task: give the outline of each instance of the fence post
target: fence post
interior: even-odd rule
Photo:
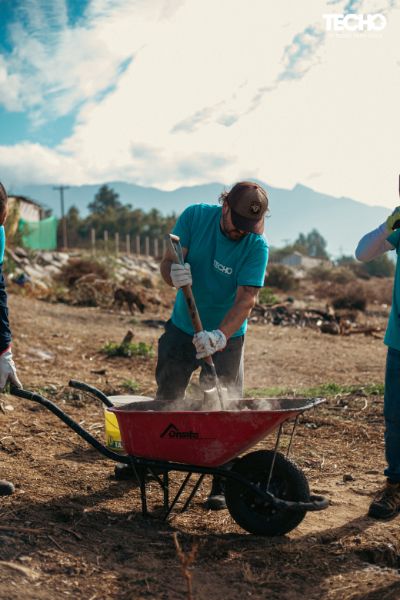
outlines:
[[[115,234],[115,251],[117,257],[119,254],[119,234],[117,231]]]
[[[96,253],[96,233],[94,228],[91,228],[91,242],[92,254],[95,255]]]
[[[140,242],[140,237],[138,234],[135,239],[136,249],[136,253],[139,257],[141,253]]]
[[[108,251],[108,230],[104,230],[104,241],[105,253],[109,252]]]
[[[149,243],[150,241],[148,236],[146,236],[145,239],[145,256],[148,257],[149,257],[150,250],[149,246],[151,245]]]
[[[154,258],[158,258],[159,253],[159,249],[158,240],[156,237],[154,240]]]
[[[163,238],[162,243],[163,252],[163,256],[165,255],[167,246],[167,243],[165,238]]]
[[[130,253],[130,234],[126,234],[126,253],[129,257]]]

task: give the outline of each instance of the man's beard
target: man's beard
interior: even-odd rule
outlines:
[[[249,234],[246,233],[248,232],[242,232],[238,230],[232,225],[229,224],[227,214],[222,213],[222,228],[221,228],[224,234],[230,239],[234,241],[239,241]]]

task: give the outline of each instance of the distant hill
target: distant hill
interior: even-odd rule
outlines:
[[[369,206],[345,197],[338,198],[317,192],[302,185],[297,185],[291,190],[275,188],[261,182],[268,191],[270,202],[270,216],[267,220],[265,233],[270,245],[280,247],[294,241],[301,232],[307,234],[315,227],[327,241],[329,251],[334,257],[343,254],[353,254],[357,242],[364,233],[382,223],[389,213],[389,209],[383,207]],[[156,207],[163,215],[174,212],[178,214],[189,204],[203,202],[213,204],[217,203],[219,194],[223,191],[225,185],[217,183],[188,187],[182,187],[172,191],[166,191],[120,182],[106,183],[119,194],[121,202],[146,211]],[[49,186],[25,185],[9,191],[12,193],[27,196],[51,208],[56,216],[60,216],[60,205],[59,192]],[[67,211],[73,204],[79,209],[81,216],[87,215],[87,207],[101,185],[70,186],[65,192],[65,206]]]

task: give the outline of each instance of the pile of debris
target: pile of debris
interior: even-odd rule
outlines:
[[[137,309],[142,313],[145,305],[165,306],[157,292],[157,288],[160,282],[159,266],[155,259],[137,256],[115,256],[103,255],[99,257],[91,257],[86,253],[45,251],[27,252],[24,248],[7,249],[7,277],[10,291],[22,290],[38,298],[52,302],[63,302],[69,304],[121,309],[124,303],[132,314]]]
[[[271,305],[256,304],[249,320],[252,323],[260,323],[265,324],[269,323],[282,326],[309,327],[328,334],[337,335],[365,334],[380,338],[381,328],[379,327],[361,325],[356,323],[359,311],[351,310],[334,310],[331,306],[327,306],[325,311],[320,309],[306,307],[304,308],[299,308],[295,306],[293,300],[289,299],[287,301]]]

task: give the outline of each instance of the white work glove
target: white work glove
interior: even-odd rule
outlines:
[[[391,234],[394,229],[393,228],[394,224],[395,226],[396,221],[400,221],[400,206],[395,208],[391,215],[387,218],[386,223],[386,228]]]
[[[190,264],[186,263],[183,265],[177,263],[173,263],[171,267],[170,273],[172,282],[175,288],[179,288],[183,287],[187,285],[192,285],[192,278]]]
[[[12,358],[12,353],[10,349],[7,349],[4,353],[0,355],[0,391],[4,389],[8,381],[17,387],[22,389],[22,385],[17,376],[16,369],[14,362]]]
[[[196,358],[199,359],[210,356],[216,352],[224,349],[227,342],[225,334],[221,330],[217,329],[212,331],[202,331],[194,335],[193,339],[193,343],[196,348]]]

